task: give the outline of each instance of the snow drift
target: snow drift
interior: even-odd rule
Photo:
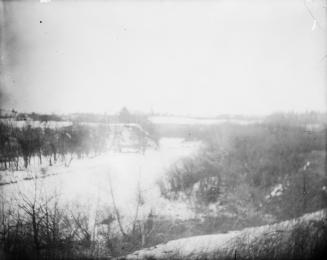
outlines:
[[[166,244],[162,244],[149,248],[140,250],[119,259],[127,259],[315,259],[327,259],[322,257],[327,254],[327,218],[326,209],[313,213],[307,214],[299,218],[281,222],[276,224],[244,229],[223,234],[208,235],[192,237],[170,241]]]

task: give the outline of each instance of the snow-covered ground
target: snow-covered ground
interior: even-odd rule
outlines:
[[[36,181],[42,190],[48,194],[58,193],[61,204],[74,208],[77,205],[81,206],[89,215],[94,217],[96,210],[103,209],[112,206],[112,200],[110,190],[110,180],[116,202],[122,216],[124,216],[126,224],[135,214],[138,190],[140,190],[145,203],[144,203],[139,211],[139,217],[146,216],[151,211],[160,213],[162,215],[172,215],[183,218],[188,217],[184,215],[192,213],[186,209],[184,204],[178,204],[172,205],[160,197],[159,187],[155,184],[159,177],[163,175],[168,167],[178,160],[186,156],[191,156],[202,144],[198,142],[184,142],[183,139],[173,138],[162,138],[158,149],[148,149],[144,155],[140,153],[126,153],[108,152],[97,157],[78,160],[73,160],[70,166],[57,165],[43,169],[49,177],[42,178],[38,178],[37,181],[31,180],[25,180],[15,183],[1,186],[0,189],[7,200],[16,199],[20,202],[22,193],[29,197],[33,195]],[[29,172],[30,176],[38,170],[34,169]]]
[[[260,121],[256,120],[235,119],[228,119],[208,118],[196,118],[192,117],[174,116],[152,116],[148,119],[155,124],[165,124],[186,125],[212,125],[224,123],[246,124],[256,123]]]
[[[175,240],[149,248],[140,250],[120,259],[214,259],[313,259],[314,254],[320,254],[319,250],[325,250],[324,246],[327,244],[320,240],[325,238],[326,232],[327,225],[326,218],[327,220],[326,210],[322,210],[314,213],[307,214],[302,217],[274,224],[251,228],[220,234],[198,236]]]
[[[13,127],[23,128],[24,127],[28,126],[28,125],[34,128],[38,127],[45,128],[45,127],[53,129],[58,128],[64,127],[72,125],[72,122],[68,121],[39,121],[28,119],[30,120],[15,120],[11,118],[7,119],[2,119],[4,118],[0,119],[0,122],[10,125]]]

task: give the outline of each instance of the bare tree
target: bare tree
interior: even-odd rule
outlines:
[[[112,184],[111,174],[109,172],[108,176],[109,178],[109,182],[110,190],[111,200],[113,204],[114,210],[119,227],[120,230],[122,235],[125,237],[127,237],[127,235],[125,231],[124,230],[121,219],[121,216],[116,203],[114,192]]]

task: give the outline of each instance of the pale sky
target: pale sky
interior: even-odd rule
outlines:
[[[190,0],[160,1],[156,0],[138,1],[52,1],[46,4],[35,1],[4,1],[1,6],[6,24],[2,23],[1,29],[1,88],[6,98],[1,101],[5,107],[26,111],[66,113],[71,112],[115,112],[125,105],[132,110],[149,111],[196,115],[241,114],[264,114],[279,111],[302,111],[313,110],[324,111],[326,107],[326,65],[327,61],[326,26],[326,10],[321,7],[320,0],[307,1],[308,11],[303,0],[208,0],[202,1]],[[315,26],[311,12],[318,21]]]

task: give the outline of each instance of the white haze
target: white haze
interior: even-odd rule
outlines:
[[[37,1],[3,1],[5,18],[9,23],[3,27],[2,48],[5,53],[2,58],[4,90],[8,94],[7,107],[27,111],[52,112],[115,112],[123,106],[136,110],[198,115],[214,115],[222,113],[263,114],[278,111],[288,111],[325,110],[326,58],[326,29],[316,25],[302,0],[272,1],[268,0],[260,1],[160,1],[49,1],[45,4]],[[320,25],[326,17],[308,1],[309,6],[319,19]]]

